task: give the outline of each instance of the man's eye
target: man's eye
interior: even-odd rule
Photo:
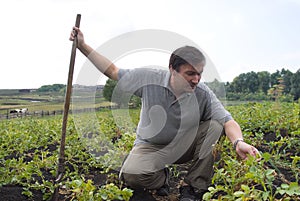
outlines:
[[[197,73],[189,72],[188,71],[187,75],[192,76],[196,74]]]
[[[201,73],[199,74],[200,73],[191,72],[187,72],[187,74],[188,76],[201,75]]]

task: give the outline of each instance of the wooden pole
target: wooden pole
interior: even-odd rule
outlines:
[[[77,39],[76,35],[72,45],[71,55],[69,69],[68,79],[64,105],[63,118],[61,134],[60,152],[59,153],[58,166],[55,183],[59,183],[61,180],[65,171],[65,146],[66,132],[69,109],[72,87],[73,74],[74,70],[75,61],[77,45]],[[53,201],[57,201],[58,199],[59,191],[59,187],[56,187],[54,194],[52,198]],[[80,22],[81,16],[80,14],[77,14],[75,26],[78,27],[80,26]]]

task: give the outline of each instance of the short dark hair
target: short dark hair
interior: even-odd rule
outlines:
[[[188,64],[194,66],[202,62],[205,62],[205,58],[201,51],[198,49],[192,46],[184,46],[175,50],[171,55],[169,61],[169,67],[171,67],[178,72],[181,65]]]

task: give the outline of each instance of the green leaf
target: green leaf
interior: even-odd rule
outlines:
[[[289,187],[289,185],[287,184],[281,184],[281,188],[286,189],[290,188]]]
[[[270,175],[274,173],[275,170],[271,169],[267,169],[266,171],[266,175]]]
[[[242,191],[237,191],[235,192],[234,193],[235,198],[236,197],[240,197],[246,194]]]
[[[249,186],[243,184],[242,186],[241,184],[241,189],[245,191],[245,192],[249,192],[250,190]]]

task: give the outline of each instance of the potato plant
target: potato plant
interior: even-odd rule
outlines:
[[[47,200],[51,198],[55,188],[58,187],[61,200],[129,200],[132,195],[132,190],[126,187],[118,178],[118,172],[123,159],[132,147],[135,136],[135,130],[139,117],[139,109],[124,110],[111,110],[97,111],[94,117],[91,113],[74,114],[70,115],[67,131],[65,173],[60,183],[56,184],[55,180],[61,132],[62,116],[39,118],[35,117],[21,118],[0,121],[0,197],[5,198],[1,193],[8,188],[22,189],[20,200]],[[251,157],[246,161],[239,160],[236,155],[229,141],[221,139],[216,148],[221,157],[215,164],[215,173],[212,184],[204,197],[205,200],[297,200],[300,195],[299,183],[300,163],[300,103],[261,102],[263,103],[250,103],[226,107],[241,125],[246,141],[256,146],[261,153],[261,160]],[[176,185],[180,182],[182,169],[178,166],[170,166],[171,173],[174,177],[172,193],[176,197],[178,193]]]

